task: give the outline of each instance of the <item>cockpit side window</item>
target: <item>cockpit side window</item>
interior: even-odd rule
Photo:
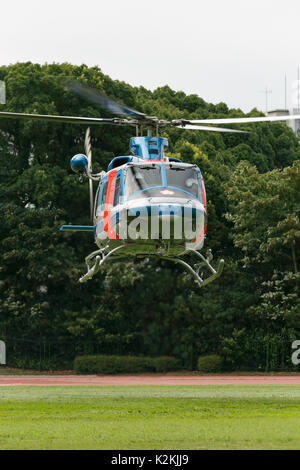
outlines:
[[[108,181],[107,180],[104,184],[102,192],[101,201],[101,211],[103,211],[105,207],[106,200],[107,194],[108,185]]]
[[[121,179],[119,175],[116,180],[115,191],[114,195],[114,199],[113,206],[115,206],[119,204],[119,202],[122,190],[121,185]]]

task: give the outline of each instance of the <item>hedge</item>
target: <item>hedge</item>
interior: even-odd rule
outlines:
[[[223,358],[218,355],[214,354],[209,354],[211,355],[201,356],[198,359],[198,370],[202,372],[208,373],[219,372],[222,370],[223,364]]]
[[[175,358],[166,356],[153,358],[151,357],[145,357],[106,355],[93,355],[91,356],[79,356],[75,358],[74,367],[75,372],[79,374],[107,374],[130,373],[162,372],[174,371],[180,369],[181,365],[179,360]]]

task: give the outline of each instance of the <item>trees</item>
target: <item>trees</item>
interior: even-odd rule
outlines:
[[[168,128],[164,135],[169,138],[171,155],[200,166],[205,180],[209,213],[206,247],[212,248],[215,258],[225,257],[226,263],[222,277],[201,291],[191,282],[191,277],[175,264],[162,266],[160,261],[108,264],[101,275],[84,285],[76,282],[84,270],[84,257],[95,247],[88,234],[59,234],[58,229],[62,223],[88,224],[88,191],[69,170],[69,158],[83,149],[84,129],[80,126],[26,121],[0,120],[0,288],[2,301],[0,307],[0,336],[54,339],[61,341],[88,341],[97,343],[104,352],[177,355],[192,367],[199,354],[217,352],[222,338],[230,338],[235,328],[251,335],[257,328],[268,329],[271,322],[282,325],[282,311],[291,312],[297,308],[299,256],[299,144],[291,130],[283,123],[247,125],[248,135],[210,133]],[[214,105],[197,96],[174,91],[167,86],[151,91],[110,79],[98,67],[76,66],[69,64],[42,65],[27,63],[0,67],[0,79],[7,82],[7,111],[90,116],[106,116],[104,112],[65,90],[63,86],[65,79],[75,78],[136,109],[163,118],[198,118],[244,115],[240,110],[231,110],[223,103]],[[105,169],[114,156],[127,154],[131,129],[106,126],[102,128],[92,128],[93,163],[95,171]],[[260,114],[256,109],[250,115]]]
[[[280,170],[276,169],[260,175],[257,169],[246,161],[241,162],[237,167],[230,180],[224,187],[230,201],[230,208],[226,218],[233,223],[233,239],[235,246],[243,252],[243,262],[246,269],[255,274],[256,286],[261,292],[261,299],[258,305],[254,310],[261,313],[266,318],[274,320],[282,318],[285,313],[295,308],[295,303],[299,296],[299,290],[300,228],[299,218],[300,210],[300,161],[296,160],[293,165]]]
[[[256,262],[267,263],[274,267],[274,256],[276,256],[276,266],[279,262],[282,267],[297,274],[298,272],[297,257],[299,257],[300,229],[299,219],[300,207],[300,161],[296,160],[292,166],[279,170],[273,170],[269,172],[260,174],[256,168],[248,162],[244,161],[239,164],[225,187],[230,203],[230,211],[226,218],[234,223],[234,242],[245,254],[244,260],[246,264]]]

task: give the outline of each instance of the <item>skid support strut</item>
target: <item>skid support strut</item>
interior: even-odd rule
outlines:
[[[222,258],[219,262],[217,270],[216,270],[211,266],[210,262],[212,258],[211,254],[206,258],[199,252],[195,250],[188,250],[188,252],[194,254],[201,259],[200,265],[195,264],[192,266],[183,260],[178,257],[170,258],[164,258],[177,263],[183,265],[194,277],[197,284],[202,287],[213,281],[218,278],[221,274],[223,270],[224,265],[224,261]],[[213,274],[204,280],[203,274],[199,275],[199,271],[202,266],[206,266],[211,272]]]
[[[117,251],[125,247],[125,245],[121,245],[111,250],[106,253],[105,252],[108,248],[108,246],[102,249],[96,251],[87,256],[85,260],[86,261],[87,269],[87,273],[79,279],[79,282],[83,283],[92,278],[99,270],[101,266],[106,260],[108,258]]]

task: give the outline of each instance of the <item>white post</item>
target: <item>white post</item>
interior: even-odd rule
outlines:
[[[6,346],[4,341],[0,340],[0,364],[5,365],[6,363]]]
[[[0,80],[0,104],[6,104],[6,89],[5,82]]]

